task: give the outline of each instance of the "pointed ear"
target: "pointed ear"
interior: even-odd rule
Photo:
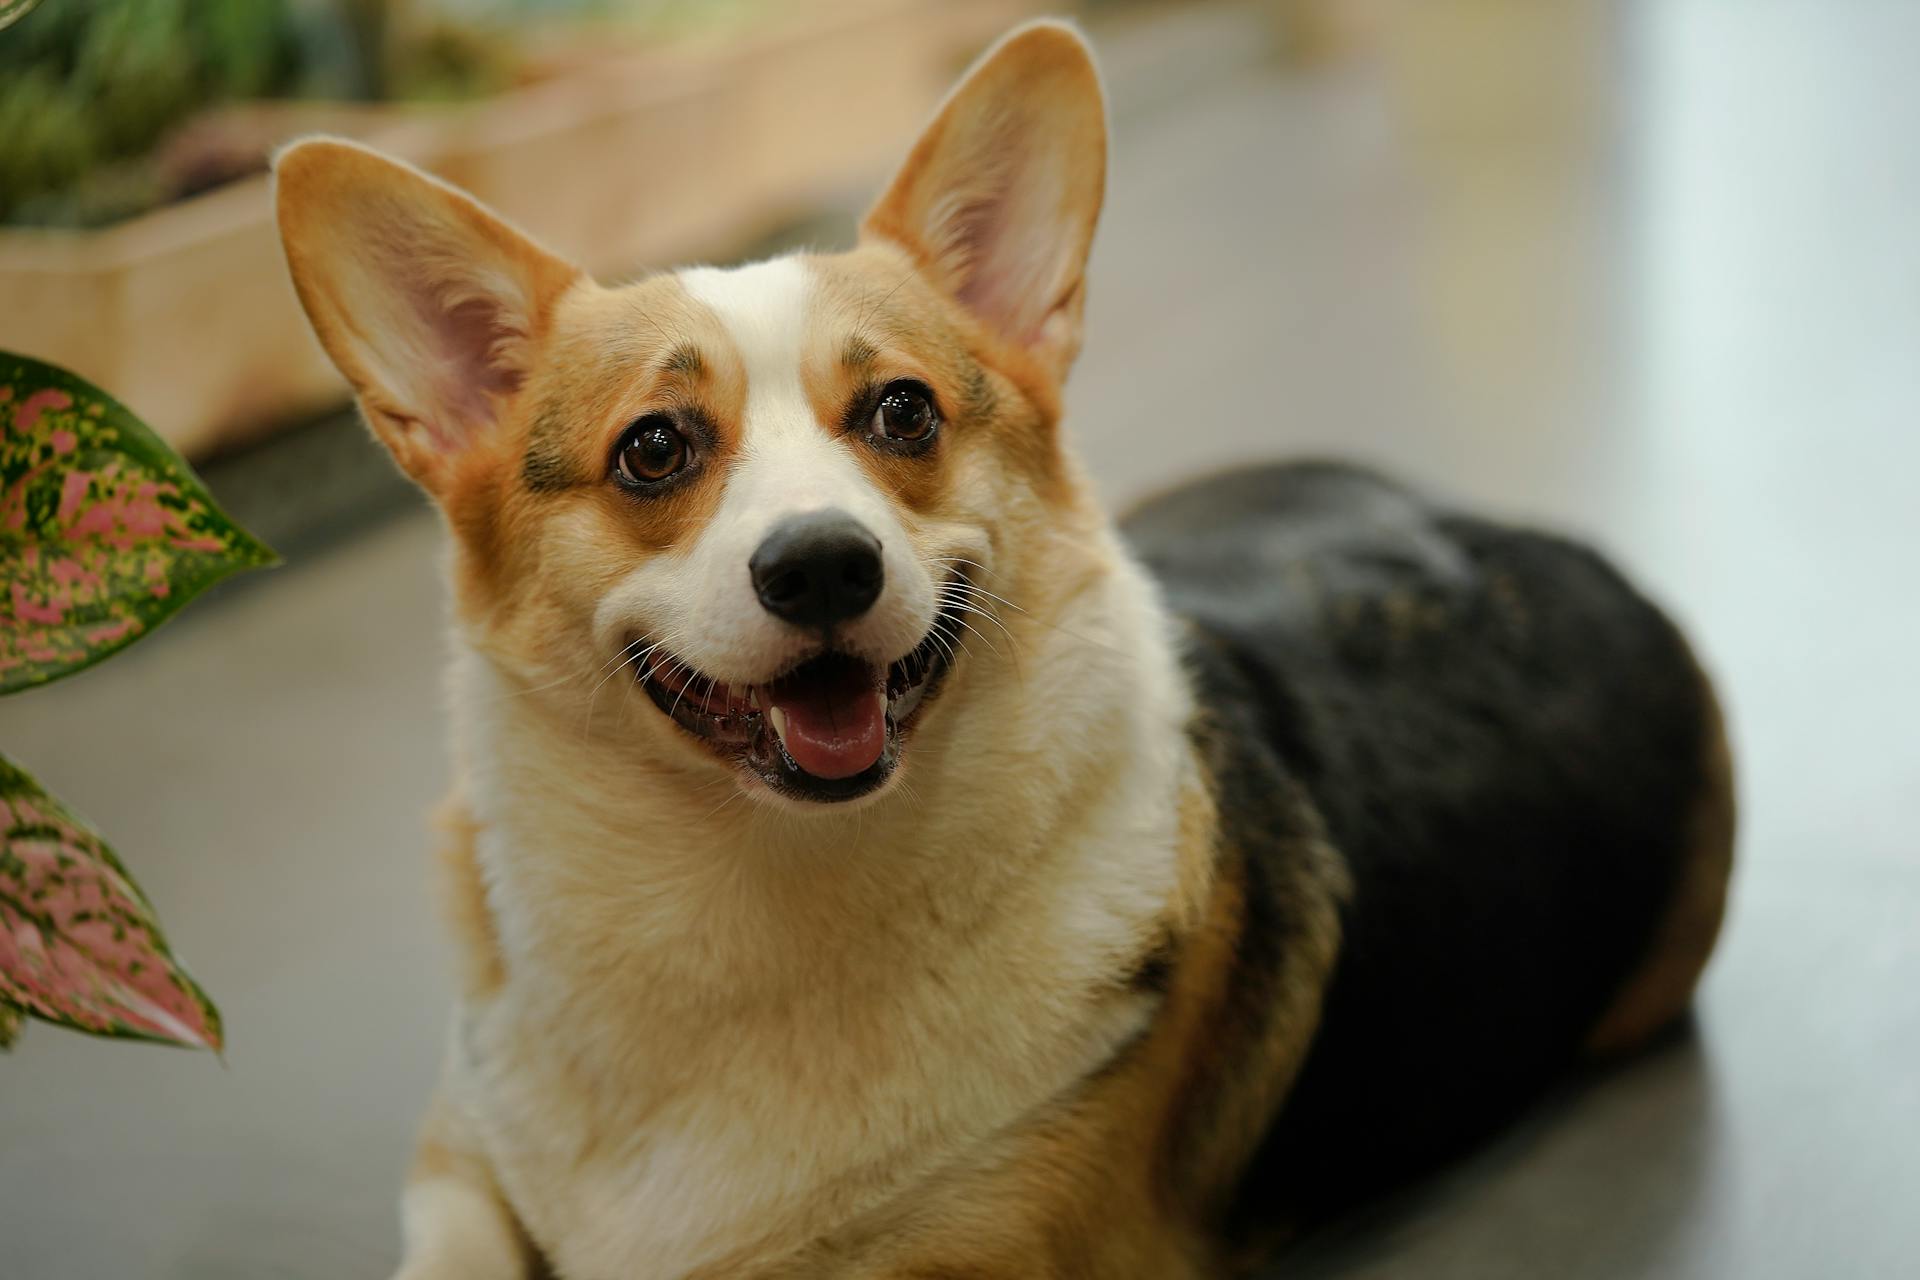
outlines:
[[[368,421],[404,469],[430,491],[440,492],[452,459],[488,435],[526,374],[557,299],[579,276],[577,269],[554,257],[464,194],[400,162],[342,140],[316,139],[296,143],[279,154],[275,164],[276,215],[295,287],[322,345],[356,390]]]
[[[1011,343],[1035,353],[1060,378],[1080,347],[1084,271],[1104,193],[1107,141],[1103,94],[1089,48],[1072,26],[1044,21],[1020,27],[985,54],[949,97],[863,225],[863,233],[903,246],[932,278]]]

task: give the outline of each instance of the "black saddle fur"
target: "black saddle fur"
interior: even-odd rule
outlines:
[[[1211,720],[1232,743],[1217,777],[1227,833],[1251,861],[1282,856],[1292,844],[1261,838],[1279,776],[1300,783],[1353,879],[1341,953],[1309,1058],[1242,1186],[1236,1219],[1320,1218],[1407,1181],[1514,1118],[1578,1059],[1584,1039],[1652,942],[1684,859],[1688,812],[1701,791],[1710,694],[1678,631],[1593,551],[1559,538],[1451,513],[1378,476],[1348,466],[1305,464],[1241,471],[1184,488],[1144,505],[1122,527],[1176,612],[1192,624],[1189,664]],[[1246,942],[1284,966],[1285,948]],[[1253,885],[1286,879],[1254,868]]]

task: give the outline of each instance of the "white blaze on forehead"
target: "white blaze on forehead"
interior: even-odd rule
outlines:
[[[762,509],[770,502],[787,514],[833,506],[848,507],[878,496],[837,437],[837,424],[821,424],[804,390],[803,363],[813,325],[817,323],[812,276],[801,259],[788,257],[730,269],[694,268],[679,276],[689,295],[710,309],[726,331],[744,368],[746,395],[740,430],[739,457],[729,484],[728,506],[745,497]]]
[[[748,397],[747,418],[750,423],[756,418],[755,408],[796,400],[804,406],[801,364],[813,291],[809,271],[800,259],[789,256],[729,269],[702,267],[681,271],[678,278],[689,295],[714,313],[728,333],[745,367]]]

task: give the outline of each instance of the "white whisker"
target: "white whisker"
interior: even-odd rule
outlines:
[[[969,580],[963,578],[943,585],[942,589],[949,585],[969,594],[984,596],[1031,619],[1040,625],[1059,634],[1120,657],[1132,657],[1128,651],[1087,636],[1037,615],[1030,610],[1007,598],[988,590]],[[930,563],[948,563],[970,565],[985,574],[994,573],[976,561],[963,557],[932,557]]]
[[[669,718],[672,718],[687,690],[699,674],[675,659],[676,666],[682,668],[683,674],[678,677],[679,688],[671,706],[668,711]]]
[[[948,664],[957,663],[958,657],[949,639],[936,629],[928,634],[937,643],[944,653]]]
[[[963,608],[950,615],[955,623],[981,639],[996,656],[1006,656],[996,643],[989,637],[966,621],[961,613],[969,613],[980,614],[979,609]]]
[[[643,636],[620,651],[615,657],[619,660],[594,686],[590,693],[583,724],[583,742],[590,740],[594,711],[600,689],[624,669],[631,666],[643,677],[648,673],[641,670],[641,665],[666,642],[658,640],[637,654],[629,653],[633,648],[649,637]]]
[[[746,791],[737,787],[727,795],[699,820],[703,824],[712,819],[735,802],[745,797]],[[720,781],[733,782],[731,777],[719,779]]]

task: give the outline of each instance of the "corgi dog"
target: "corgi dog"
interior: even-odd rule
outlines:
[[[1117,524],[1100,508],[1060,426],[1108,154],[1102,89],[1089,51],[1072,27],[1045,21],[1010,33],[963,78],[863,222],[856,248],[600,285],[449,186],[349,142],[304,140],[277,157],[277,215],[298,296],[377,436],[443,513],[451,550],[454,790],[441,858],[461,961],[459,1005],[402,1203],[405,1279],[1203,1277],[1250,1265],[1293,1232],[1427,1168],[1512,1116],[1573,1065],[1630,1049],[1682,1015],[1718,931],[1732,852],[1732,778],[1713,693],[1675,627],[1589,550],[1452,511],[1367,472],[1326,463],[1252,469],[1171,491]]]

